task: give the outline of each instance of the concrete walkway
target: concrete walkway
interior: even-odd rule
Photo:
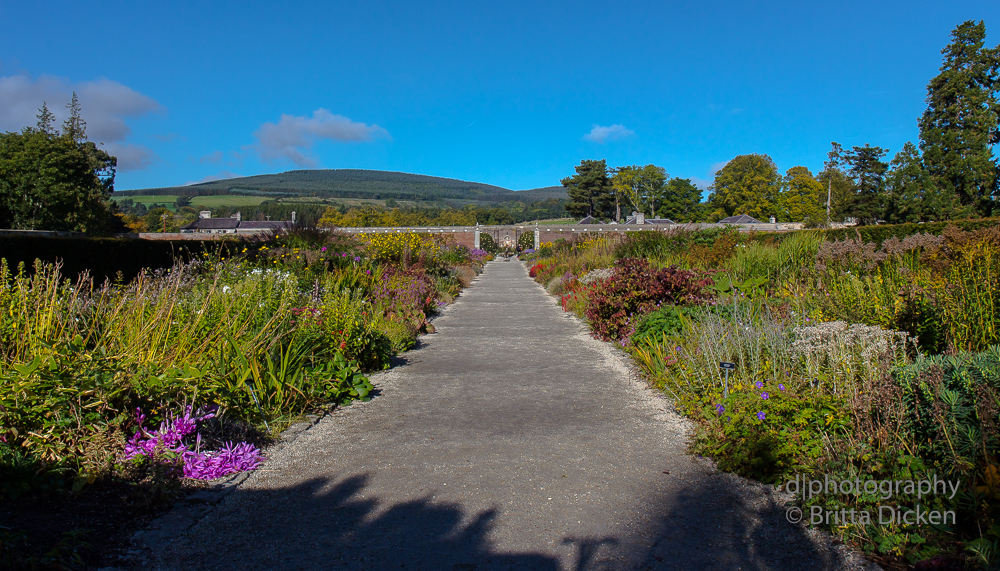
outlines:
[[[624,359],[608,345],[591,339],[580,321],[562,312],[517,262],[496,261],[435,322],[437,333],[429,336],[396,367],[373,378],[382,393],[369,403],[352,405],[324,419],[285,448],[273,452],[269,461],[150,563],[166,569],[408,569],[463,571],[501,569],[579,570],[658,569],[838,569],[861,565],[838,548],[830,548],[822,538],[785,522],[784,508],[774,502],[767,488],[714,470],[709,462],[685,454],[686,422],[668,411],[668,403],[631,376]]]

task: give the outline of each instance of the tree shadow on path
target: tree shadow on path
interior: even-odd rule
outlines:
[[[646,570],[656,569],[711,570],[717,569],[814,571],[843,568],[846,562],[841,554],[814,540],[802,526],[789,523],[786,518],[786,507],[769,494],[764,495],[756,483],[743,481],[730,474],[715,474],[664,499],[659,511],[663,514],[653,526],[649,548],[641,562],[631,568]]]
[[[301,569],[490,571],[494,570],[585,571],[653,570],[667,569],[820,570],[841,568],[843,560],[812,542],[801,527],[786,522],[784,507],[767,498],[734,490],[735,478],[718,474],[647,505],[647,510],[664,515],[646,518],[646,528],[631,528],[628,537],[563,537],[560,542],[574,553],[563,567],[554,553],[498,553],[489,538],[499,511],[491,509],[467,515],[459,504],[434,501],[430,496],[386,506],[366,492],[369,475],[354,475],[337,481],[317,477],[292,487],[268,490],[238,490],[190,532],[190,538],[160,560],[168,569]]]
[[[496,554],[487,538],[498,512],[490,508],[467,518],[458,505],[435,501],[426,497],[383,508],[377,498],[364,496],[368,475],[354,475],[336,483],[324,478],[315,478],[292,487],[270,490],[239,490],[190,531],[191,537],[159,560],[164,569],[297,569],[486,571],[493,570],[527,570],[558,571],[559,565],[555,558],[540,554]]]

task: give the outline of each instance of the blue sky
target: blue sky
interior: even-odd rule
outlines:
[[[13,2],[0,2],[0,132],[31,125],[43,98],[59,115],[73,89],[79,93],[90,136],[121,158],[116,188],[124,190],[306,168],[354,168],[392,170],[457,178],[519,189],[557,185],[581,159],[607,159],[610,166],[655,163],[672,175],[709,183],[714,170],[740,153],[768,153],[782,171],[798,165],[820,170],[832,140],[847,146],[869,143],[897,150],[908,140],[916,141],[927,81],[936,74],[951,30],[965,19],[985,20],[991,46],[1000,39],[1000,1],[734,2],[403,2]]]

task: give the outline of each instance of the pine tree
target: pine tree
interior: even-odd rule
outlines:
[[[561,184],[567,189],[569,200],[565,207],[570,214],[579,218],[590,216],[607,219],[614,215],[612,187],[608,174],[606,160],[583,160],[580,165],[575,167],[576,174],[561,180]]]
[[[54,132],[53,130],[54,116],[47,107],[47,103],[43,101],[43,106],[39,109],[39,113],[36,115],[37,119],[37,130],[46,134],[50,134]]]
[[[970,206],[987,216],[994,210],[997,187],[997,166],[992,154],[992,146],[1000,142],[998,127],[998,69],[1000,65],[1000,47],[990,48],[985,46],[986,29],[983,20],[977,23],[970,20],[956,27],[951,36],[953,41],[942,50],[944,61],[937,76],[927,86],[927,108],[919,122],[923,163],[933,184],[944,193],[955,195],[961,205]]]
[[[968,217],[974,212],[971,206],[963,206],[958,203],[956,195],[935,186],[924,166],[919,149],[911,142],[907,142],[890,163],[890,169],[886,177],[886,193],[884,219],[891,223],[922,222],[945,220]]]
[[[77,95],[74,90],[71,101],[67,106],[70,113],[69,117],[63,122],[62,134],[67,137],[78,143],[82,142],[86,140],[86,123],[81,114],[81,107],[79,103]]]
[[[888,164],[880,160],[889,150],[866,143],[864,147],[855,146],[849,151],[842,152],[841,157],[847,169],[847,174],[851,180],[855,192],[853,202],[849,210],[849,215],[857,220],[861,224],[873,224],[878,222],[881,218],[885,208],[884,197],[885,174],[888,169]]]

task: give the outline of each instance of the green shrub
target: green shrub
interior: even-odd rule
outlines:
[[[900,386],[907,413],[906,419],[911,440],[923,448],[923,457],[950,469],[984,478],[983,471],[990,462],[995,462],[1000,449],[1000,434],[997,414],[1000,409],[1000,346],[994,346],[981,353],[963,353],[953,356],[921,356],[912,364],[895,368],[893,374],[894,381]]]
[[[695,310],[693,307],[663,306],[642,318],[631,338],[632,345],[645,345],[663,342],[665,339],[679,335],[683,330],[686,320],[690,319]]]
[[[797,393],[778,379],[765,379],[734,384],[726,399],[718,391],[682,401],[690,413],[702,420],[702,431],[695,440],[694,451],[714,458],[720,468],[752,477],[766,483],[778,482],[797,473],[812,473],[826,457],[825,441],[828,437],[845,434],[850,424],[843,399],[813,390]]]

